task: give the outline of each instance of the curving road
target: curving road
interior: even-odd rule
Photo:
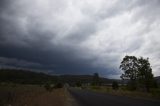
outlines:
[[[122,96],[118,96],[107,94],[93,92],[85,90],[81,90],[73,88],[70,88],[69,91],[71,94],[75,99],[79,105],[80,106],[160,106],[160,101],[147,100],[139,99],[131,98]]]

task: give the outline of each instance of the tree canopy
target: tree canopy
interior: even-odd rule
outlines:
[[[146,59],[142,57],[138,58],[134,56],[125,56],[122,61],[120,65],[120,69],[125,72],[121,75],[122,80],[123,79],[128,79],[132,84],[132,86],[137,87],[139,84],[142,88],[143,86],[148,92],[149,90],[149,89],[151,86],[153,82],[153,78],[152,69],[149,62],[149,58],[146,58]]]
[[[134,56],[125,56],[122,61],[120,66],[120,70],[121,68],[124,72],[124,74],[122,74],[121,78],[124,79],[136,80],[138,72],[138,59]]]

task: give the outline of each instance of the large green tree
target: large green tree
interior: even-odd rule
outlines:
[[[145,59],[142,57],[141,56],[138,60],[138,78],[139,82],[142,86],[143,87],[149,92],[150,88],[151,87],[152,87],[153,82],[153,78],[152,69],[149,62],[149,58]]]
[[[122,61],[120,67],[120,69],[124,71],[124,74],[121,75],[121,78],[124,79],[128,79],[132,81],[133,81],[137,79],[138,71],[138,59],[134,56],[125,56]]]
[[[137,89],[135,88],[140,87],[137,85],[141,85],[140,86],[141,87],[145,88],[149,93],[149,90],[153,83],[153,78],[152,69],[149,62],[149,58],[145,59],[142,57],[138,58],[134,56],[125,56],[122,61],[120,67],[120,69],[124,71],[124,72],[121,76],[122,79],[127,79],[129,80],[129,84],[127,84],[131,86],[128,86],[134,89]]]

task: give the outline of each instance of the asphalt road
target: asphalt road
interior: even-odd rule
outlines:
[[[73,88],[70,88],[69,91],[73,97],[74,97],[76,101],[79,106],[160,106],[160,101],[148,100],[141,99],[129,98],[131,97],[117,96],[108,94],[92,92],[93,91],[81,90]]]

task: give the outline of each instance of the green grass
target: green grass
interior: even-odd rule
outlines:
[[[90,86],[86,88],[88,89],[96,92],[107,93],[115,95],[126,96],[136,98],[149,99],[153,99],[160,100],[160,88],[158,89],[159,88],[155,89],[151,89],[150,93],[139,91],[130,91],[125,88],[126,87],[121,87],[117,90],[113,90],[112,87],[100,86],[101,87],[95,86]]]

